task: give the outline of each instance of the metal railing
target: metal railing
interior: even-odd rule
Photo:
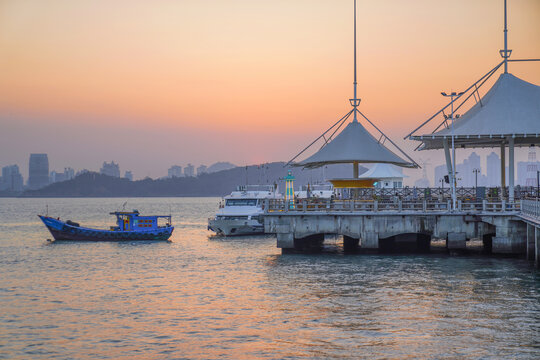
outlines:
[[[377,200],[382,201],[387,200],[391,200],[396,197],[406,200],[414,200],[423,199],[442,202],[441,201],[452,198],[451,188],[447,187],[443,188],[439,187],[429,188],[404,187],[406,188],[368,188],[354,189],[354,194],[346,190],[335,190],[336,198],[343,198],[347,197],[362,200]],[[489,201],[495,201],[504,199],[508,200],[509,192],[508,187],[504,188],[498,187],[457,187],[456,192],[457,198],[463,201],[472,201],[476,200],[481,201],[485,199]],[[537,197],[539,194],[539,189],[535,187],[526,187],[517,185],[515,188],[514,195],[514,200]]]
[[[540,220],[540,202],[538,198],[534,198],[536,199],[527,199],[521,200],[521,213],[524,215]]]
[[[291,203],[281,199],[266,199],[264,210],[266,214],[278,213],[295,213],[334,212],[416,212],[447,212],[451,210],[451,200],[438,201],[422,199],[412,200],[404,200],[397,198],[391,201],[367,200],[357,200],[323,199],[312,198],[310,199],[304,199]],[[515,212],[521,210],[521,204],[524,200],[509,202],[504,200],[500,201],[489,201],[485,199],[481,201],[474,201],[458,200],[456,211],[470,213]]]

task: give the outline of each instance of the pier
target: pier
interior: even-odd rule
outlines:
[[[285,251],[304,251],[320,247],[324,243],[325,237],[339,235],[343,236],[344,251],[394,251],[404,244],[417,251],[429,251],[431,239],[445,239],[447,250],[456,252],[465,251],[468,239],[482,239],[485,252],[496,254],[526,255],[527,259],[535,260],[538,265],[540,258],[540,202],[529,192],[516,192],[516,197],[514,201],[501,200],[497,198],[485,198],[480,200],[463,196],[463,194],[471,193],[473,189],[460,189],[456,210],[452,209],[451,198],[444,197],[444,189],[401,189],[392,196],[381,195],[382,190],[371,189],[369,193],[354,199],[305,199],[293,204],[284,200],[266,200],[264,217],[265,232],[277,234],[277,246]]]
[[[526,255],[527,259],[539,261],[540,212],[538,202],[540,186],[523,188],[515,185],[515,149],[521,147],[540,146],[540,87],[508,73],[508,62],[540,61],[540,59],[511,59],[507,41],[506,0],[504,6],[504,49],[498,52],[503,60],[463,91],[440,92],[449,102],[402,139],[420,142],[414,150],[423,151],[435,150],[444,151],[447,173],[444,180],[451,188],[401,188],[401,184],[385,190],[380,182],[384,179],[395,176],[377,173],[373,167],[364,175],[359,173],[358,164],[382,164],[414,169],[421,167],[359,109],[360,101],[357,91],[356,38],[356,1],[354,11],[354,67],[352,109],[290,160],[288,165],[312,169],[334,164],[352,164],[352,177],[345,179],[327,179],[334,185],[334,197],[326,200],[311,198],[298,201],[288,191],[286,199],[266,201],[264,217],[265,232],[277,234],[277,246],[285,251],[304,251],[320,247],[328,235],[343,236],[344,251],[393,251],[404,245],[415,251],[429,251],[432,238],[445,240],[449,252],[463,252],[467,250],[467,240],[482,239],[484,252],[496,254]],[[456,149],[497,148],[500,152],[500,186],[495,188],[458,188],[458,170],[456,164]],[[505,69],[483,96],[479,91],[485,91],[484,84],[500,70]],[[508,159],[508,187],[506,183],[506,159]],[[373,130],[371,134],[364,125]]]

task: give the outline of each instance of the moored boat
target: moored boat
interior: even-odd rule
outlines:
[[[165,241],[169,239],[174,229],[171,219],[171,215],[163,215],[141,216],[137,210],[130,211],[124,211],[112,212],[109,214],[117,216],[117,226],[112,226],[108,230],[83,227],[79,224],[70,220],[64,221],[53,217],[38,215],[50,232],[56,241],[63,240],[90,241],[127,241],[150,240],[158,240]],[[167,221],[164,225],[159,225],[158,219],[163,219]]]
[[[311,198],[326,199],[331,199],[334,194],[334,190],[332,184],[308,184],[301,187],[300,190],[295,192],[295,197],[298,199],[307,199]]]
[[[215,217],[208,219],[208,230],[215,231],[218,235],[229,236],[260,234],[264,234],[264,222],[262,216],[264,212],[264,204],[266,199],[282,199],[283,197],[278,191],[277,185],[247,185],[245,186],[240,186],[229,195],[224,197],[224,201],[221,205]]]

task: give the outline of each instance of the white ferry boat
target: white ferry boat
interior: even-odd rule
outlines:
[[[334,194],[334,190],[332,184],[309,184],[301,187],[301,189],[295,193],[295,197],[299,199],[315,198],[324,199],[330,199]]]
[[[283,195],[279,193],[277,185],[248,185],[244,186],[240,186],[228,196],[224,197],[218,212],[215,217],[208,219],[208,229],[215,232],[220,235],[229,236],[257,234],[264,233],[264,224],[262,216],[266,199],[282,199]]]

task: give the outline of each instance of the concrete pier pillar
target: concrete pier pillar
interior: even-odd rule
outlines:
[[[277,238],[277,247],[283,249],[294,249],[294,237],[292,232],[288,232],[290,233],[278,233],[276,234]]]
[[[362,249],[374,249],[374,250],[379,248],[379,237],[378,233],[372,232],[366,232],[362,234],[362,235],[360,243]]]
[[[527,237],[526,256],[527,260],[535,260],[535,247],[536,233],[536,229],[533,225],[527,224]]]
[[[466,250],[466,240],[467,240],[465,232],[449,232],[447,236],[447,249],[451,251],[454,250]]]
[[[496,226],[496,236],[493,237],[492,246],[492,252],[500,254],[526,254],[527,232],[526,224],[520,221],[505,220],[504,223],[498,224]]]

